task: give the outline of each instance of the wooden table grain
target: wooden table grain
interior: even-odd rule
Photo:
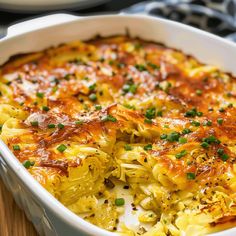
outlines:
[[[11,194],[7,189],[6,189],[0,177],[0,235],[3,236],[38,236],[31,222],[29,222],[24,213],[16,204]]]

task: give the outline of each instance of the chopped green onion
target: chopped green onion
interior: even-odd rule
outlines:
[[[178,160],[179,159],[186,155],[187,153],[187,151],[186,150],[182,150],[182,151],[176,154],[175,156]]]
[[[220,148],[217,150],[217,153],[223,161],[226,161],[229,157],[224,151],[224,149]]]
[[[195,173],[190,172],[188,173],[187,174],[187,179],[190,180],[194,180],[196,177]]]
[[[198,127],[200,126],[200,122],[192,120],[191,122],[190,122],[193,126]]]
[[[159,69],[161,68],[157,65],[150,62],[148,62],[147,65],[154,69]]]
[[[127,152],[128,151],[132,150],[132,147],[130,145],[126,144],[125,143],[124,148]]]
[[[230,157],[228,155],[224,153],[222,156],[219,157],[224,161],[225,161]]]
[[[68,147],[63,144],[62,144],[58,146],[57,149],[59,152],[63,153],[67,148]]]
[[[212,143],[219,144],[220,143],[220,139],[219,141],[215,136],[212,135],[206,138],[202,138],[204,139],[201,141],[206,142],[209,144],[214,144]]]
[[[145,151],[152,150],[152,144],[146,144],[148,145],[144,146],[144,149]]]
[[[160,110],[161,111],[157,111],[156,115],[159,117],[162,117],[163,116],[163,112]]]
[[[212,125],[212,121],[208,120],[203,122],[203,126],[211,126]]]
[[[199,116],[199,117],[203,115],[203,113],[198,111],[197,110],[196,108],[192,108],[192,109],[185,112],[184,116],[187,117],[192,117]]]
[[[171,142],[178,141],[180,136],[181,135],[177,132],[173,132],[169,134],[167,138],[167,140]]]
[[[76,126],[77,125],[79,125],[83,124],[83,121],[79,120],[77,121],[75,121]]]
[[[96,83],[94,83],[94,84],[89,86],[89,90],[92,91],[94,91],[96,87]]]
[[[44,93],[38,92],[37,91],[36,96],[39,98],[43,98],[44,97]]]
[[[161,134],[160,136],[160,140],[161,139],[163,140],[167,138],[167,134]]]
[[[155,118],[156,114],[156,109],[154,108],[148,108],[146,111],[145,117],[149,119],[151,119]]]
[[[116,118],[110,115],[108,115],[103,117],[102,116],[101,121],[105,122],[108,121],[115,122],[118,120]]]
[[[45,106],[44,107],[43,105],[42,110],[47,112],[48,110],[49,112],[49,107]]]
[[[122,206],[126,203],[125,202],[124,198],[116,198],[115,201],[115,205],[118,206]]]
[[[221,148],[217,150],[217,154],[222,155],[224,154],[224,149],[221,149]]]
[[[188,134],[192,132],[190,129],[186,128],[184,130],[183,128],[182,134]]]
[[[102,106],[97,104],[95,106],[95,110],[101,110],[102,108]]]
[[[196,93],[198,96],[202,95],[202,90],[198,89],[197,88]]]
[[[187,142],[187,139],[183,137],[180,137],[178,141],[179,141],[179,143],[183,144]]]
[[[20,150],[20,146],[18,145],[13,145],[13,150],[18,151]]]
[[[97,98],[96,94],[93,93],[89,95],[89,99],[92,101],[96,101],[97,99]]]
[[[201,147],[206,148],[210,147],[208,146],[210,145],[206,142],[202,142],[201,145]]]
[[[220,108],[219,111],[219,112],[223,112],[221,113],[225,112],[225,109],[224,108]]]
[[[61,123],[60,123],[57,125],[59,129],[63,129],[65,126]]]
[[[27,169],[28,169],[36,163],[33,161],[32,162],[28,160],[26,160],[21,164]]]
[[[136,109],[135,106],[127,104],[124,104],[123,106],[129,109],[134,110]]]
[[[47,127],[51,129],[51,128],[55,128],[55,124],[48,124],[48,126]]]
[[[152,120],[150,119],[145,119],[144,122],[150,124],[152,124]]]
[[[142,72],[147,70],[146,66],[145,66],[141,64],[137,64],[136,63],[135,68],[141,72]]]
[[[222,126],[223,120],[222,118],[218,118],[217,121],[217,122],[220,126],[221,124]]]
[[[31,122],[30,122],[32,126],[38,126],[39,122],[38,124],[38,121],[33,121]]]

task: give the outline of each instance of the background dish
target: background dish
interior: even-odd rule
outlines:
[[[19,12],[33,12],[54,10],[67,9],[77,8],[78,9],[84,9],[89,7],[98,5],[102,3],[108,2],[110,0],[53,0],[49,1],[45,0],[20,0],[22,1],[16,0],[0,0],[0,8],[4,9],[5,10]]]

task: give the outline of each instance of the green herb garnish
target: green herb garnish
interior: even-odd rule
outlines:
[[[57,149],[59,152],[63,153],[67,148],[67,146],[63,144],[62,144],[58,146]]]

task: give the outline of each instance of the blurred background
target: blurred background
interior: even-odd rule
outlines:
[[[154,1],[136,0],[0,0],[0,36],[6,27],[17,22],[43,15],[59,12],[69,12],[78,15],[94,15],[104,13],[117,13],[121,12],[130,13],[142,13],[166,18],[184,23],[218,35],[236,41],[236,0],[158,0]]]

